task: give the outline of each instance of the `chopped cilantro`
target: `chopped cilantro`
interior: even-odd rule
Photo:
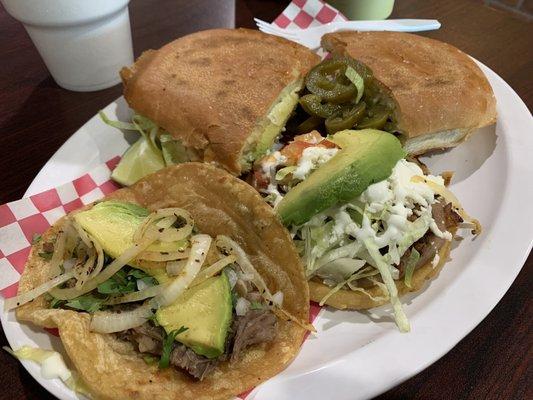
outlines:
[[[255,301],[252,301],[251,304],[250,309],[253,310],[260,310],[264,308],[263,304],[259,302]]]
[[[40,234],[35,233],[32,238],[32,244],[34,245],[38,243],[42,238],[42,235]]]
[[[53,256],[53,252],[39,252],[38,255],[42,258],[46,260],[51,260],[52,256]]]
[[[86,294],[72,299],[63,305],[66,307],[78,310],[86,311],[90,313],[93,313],[100,310],[104,305],[103,303],[106,301],[106,298],[97,297],[90,294]]]
[[[168,368],[170,363],[170,355],[173,348],[173,344],[176,336],[184,332],[189,329],[187,327],[181,326],[179,329],[171,331],[163,340],[163,346],[161,358],[159,362],[159,368],[161,369]]]
[[[53,308],[59,308],[65,304],[67,302],[64,300],[58,299],[54,297],[50,296],[51,298],[50,303],[50,307]]]
[[[123,268],[106,281],[97,286],[98,293],[105,294],[124,294],[133,292],[137,290],[137,281],[141,280],[150,286],[157,284],[157,282],[154,278],[143,271],[138,269],[131,268],[128,270],[127,268]]]

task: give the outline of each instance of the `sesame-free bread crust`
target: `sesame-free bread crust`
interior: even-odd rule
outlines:
[[[296,81],[301,80],[310,68],[319,61],[318,56],[306,48],[290,41],[254,30],[242,29],[216,29],[197,32],[180,38],[155,51],[151,50],[143,53],[133,66],[122,68],[121,75],[124,86],[124,95],[130,107],[139,113],[149,118],[198,155],[198,161],[213,162],[236,175],[241,174],[243,150],[253,130],[265,117],[284,89]]]
[[[395,104],[394,116],[397,128],[407,140],[423,135],[459,130],[463,135],[446,135],[453,138],[453,143],[448,143],[449,139],[427,141],[429,148],[419,147],[415,153],[421,153],[436,147],[448,147],[459,143],[470,133],[476,129],[494,123],[496,119],[496,103],[492,89],[483,72],[469,56],[453,46],[436,40],[412,34],[395,32],[340,32],[323,35],[322,46],[329,51],[347,54],[370,67],[385,93],[389,95]]]

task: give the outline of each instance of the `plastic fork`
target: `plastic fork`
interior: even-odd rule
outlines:
[[[409,32],[416,32],[434,30],[439,29],[441,25],[438,20],[411,19],[395,19],[379,21],[347,21],[333,22],[320,26],[304,29],[284,29],[256,18],[253,18],[257,26],[262,32],[282,37],[300,44],[314,50],[320,47],[320,42],[321,38],[324,34],[338,31],[347,31],[351,30],[364,31],[386,31]]]

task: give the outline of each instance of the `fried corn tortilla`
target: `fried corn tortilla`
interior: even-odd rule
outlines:
[[[408,287],[402,279],[395,281],[399,297],[407,293],[419,291],[427,281],[437,276],[448,259],[451,248],[451,242],[447,241],[438,252],[439,257],[439,261],[434,267],[431,261],[416,269],[412,276],[411,287]],[[372,299],[368,294],[343,288],[329,297],[325,303],[328,305],[338,309],[343,309],[362,310],[376,307],[390,303],[388,298],[377,300]],[[319,281],[311,280],[309,284],[311,300],[319,302],[330,292],[332,288]],[[370,295],[377,298],[383,296],[383,290],[376,285],[366,290]]]
[[[48,328],[57,328],[68,355],[83,381],[96,399],[228,399],[252,387],[282,371],[298,352],[303,339],[304,329],[291,322],[278,320],[277,338],[273,342],[249,348],[241,359],[233,363],[222,362],[214,373],[202,381],[195,381],[187,374],[172,368],[161,370],[156,366],[147,365],[141,356],[130,344],[117,339],[114,335],[94,333],[89,330],[90,314],[61,309],[50,309],[43,295],[31,302],[17,309],[17,319]],[[215,167],[197,163],[187,163],[165,169],[140,181],[132,187],[116,191],[106,198],[136,203],[151,210],[172,206],[186,209],[192,216],[200,232],[214,236],[222,234],[232,237],[243,249],[272,292],[280,290],[284,293],[283,308],[304,322],[309,316],[309,301],[308,286],[300,260],[290,237],[272,210],[251,187]],[[46,261],[38,255],[47,239],[55,236],[63,222],[59,221],[43,235],[43,240],[33,248],[19,284],[19,293],[30,290],[49,279]]]

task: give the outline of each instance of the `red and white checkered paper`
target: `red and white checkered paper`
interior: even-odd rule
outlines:
[[[111,172],[115,167],[120,159],[118,156],[95,168],[90,172],[73,181],[41,193],[6,204],[0,205],[0,293],[6,298],[12,297],[16,295],[19,280],[30,252],[32,239],[35,234],[41,234],[45,231],[56,221],[67,213],[72,211],[103,197],[120,187],[110,179]]]
[[[306,28],[318,26],[332,22],[345,21],[348,19],[337,10],[331,6],[320,0],[294,0],[289,5],[273,22],[273,23],[282,28],[293,29],[306,29]]]
[[[112,181],[110,177],[112,171],[121,159],[117,156],[73,181],[38,194],[9,203],[0,205],[0,293],[5,299],[17,295],[18,283],[31,249],[31,245],[34,235],[43,233],[56,221],[67,213],[100,199],[118,189],[119,185]],[[302,29],[320,25],[334,21],[342,21],[347,20],[339,11],[319,0],[294,0],[273,23],[283,28],[298,28]],[[314,320],[320,311],[320,307],[316,303],[311,303],[310,320]],[[245,399],[252,389],[240,395],[239,399]]]

